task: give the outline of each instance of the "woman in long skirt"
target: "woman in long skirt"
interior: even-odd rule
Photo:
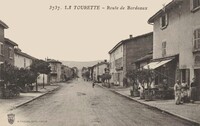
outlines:
[[[174,86],[175,97],[175,101],[176,105],[181,104],[182,103],[181,98],[181,88],[182,88],[181,84],[179,80],[177,80],[176,84]]]

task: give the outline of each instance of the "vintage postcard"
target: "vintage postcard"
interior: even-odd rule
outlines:
[[[171,125],[178,126],[196,126],[200,125],[200,33],[200,0],[110,0],[108,1],[96,0],[0,0],[0,125],[5,126],[167,126]]]

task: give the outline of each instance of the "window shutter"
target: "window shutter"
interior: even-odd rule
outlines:
[[[194,7],[194,3],[193,5],[194,1],[195,0],[190,0],[190,10],[192,11]]]
[[[160,18],[160,28],[162,28],[162,15]]]
[[[1,45],[1,54],[4,55],[4,46],[2,42]]]
[[[165,25],[168,25],[168,14],[165,14]]]

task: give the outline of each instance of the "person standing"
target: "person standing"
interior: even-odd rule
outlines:
[[[196,88],[197,84],[195,79],[194,77],[190,85],[190,102],[194,103],[194,102],[196,99]]]
[[[95,81],[93,81],[92,85],[93,89],[95,85]]]
[[[189,101],[188,92],[188,86],[186,82],[184,81],[186,80],[183,80],[181,85],[182,87],[181,92],[182,96],[181,97],[183,98],[181,98],[183,102],[188,102]]]
[[[182,89],[181,84],[179,80],[177,80],[174,86],[175,100],[175,104],[177,105],[182,104],[181,97],[181,87]]]

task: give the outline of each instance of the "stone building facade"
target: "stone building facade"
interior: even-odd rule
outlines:
[[[152,16],[148,21],[148,23],[153,25],[154,38],[153,49],[153,59],[159,61],[165,61],[166,63],[162,65],[163,67],[163,71],[160,71],[161,73],[169,71],[173,71],[172,78],[173,80],[172,87],[176,80],[176,79],[180,79],[182,81],[186,81],[189,85],[193,77],[197,79],[199,90],[200,92],[200,21],[199,23],[200,17],[200,0],[173,0],[162,9]],[[167,67],[168,64],[174,66],[172,67]],[[175,58],[170,60],[170,57]]]
[[[114,48],[109,51],[110,57],[110,72],[112,76],[111,82],[115,84],[123,85],[123,79],[126,75],[127,72],[132,70],[136,69],[135,62],[138,59],[146,55],[151,51],[153,50],[153,32],[151,32],[145,34],[133,37],[131,35],[129,39],[128,39],[120,41]]]

